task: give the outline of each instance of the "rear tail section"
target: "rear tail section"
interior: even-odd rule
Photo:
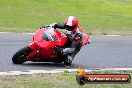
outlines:
[[[82,41],[83,39],[82,46],[83,46],[87,44],[90,44],[90,38],[87,34],[83,34],[83,38]]]

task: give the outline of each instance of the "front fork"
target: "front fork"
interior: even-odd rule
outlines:
[[[33,51],[27,56],[25,57],[29,60],[39,60],[40,59],[39,56],[39,50],[35,43],[33,42],[29,44],[29,46]]]

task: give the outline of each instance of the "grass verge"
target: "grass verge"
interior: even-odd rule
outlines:
[[[76,73],[72,73],[64,72],[64,73],[48,74],[41,74],[25,75],[19,75],[15,76],[7,75],[3,76],[5,75],[0,75],[0,88],[132,88],[132,83],[126,84],[86,84],[83,86],[78,85],[76,81]],[[92,73],[92,74],[97,73],[119,73],[130,74],[132,77],[132,71],[125,71],[121,70],[123,71],[95,71],[89,72],[89,74]]]
[[[0,3],[0,31],[5,32],[5,31],[12,32],[34,32],[43,25],[49,24],[55,22],[64,22],[66,17],[70,15],[73,15],[78,17],[80,25],[85,29],[83,30],[89,34],[132,34],[132,0],[2,0]]]

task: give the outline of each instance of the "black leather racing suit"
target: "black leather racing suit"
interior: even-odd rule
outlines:
[[[70,35],[67,31],[65,34],[67,35],[68,39],[68,43],[67,43],[65,48],[61,49],[63,53],[67,54],[68,55],[68,59],[70,59],[72,61],[77,53],[79,52],[82,46],[82,37],[83,33],[80,31],[79,30],[78,26],[76,30],[74,33],[70,33]],[[52,27],[56,29],[56,28],[63,29],[69,30],[67,29],[65,24],[64,24],[57,23],[52,26]],[[75,39],[78,38],[80,39]]]

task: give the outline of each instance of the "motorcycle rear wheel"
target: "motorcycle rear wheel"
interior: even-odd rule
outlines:
[[[28,46],[25,47],[19,50],[14,54],[12,58],[12,62],[15,64],[22,64],[22,63],[27,61],[26,56],[30,54],[32,51],[32,49]]]

